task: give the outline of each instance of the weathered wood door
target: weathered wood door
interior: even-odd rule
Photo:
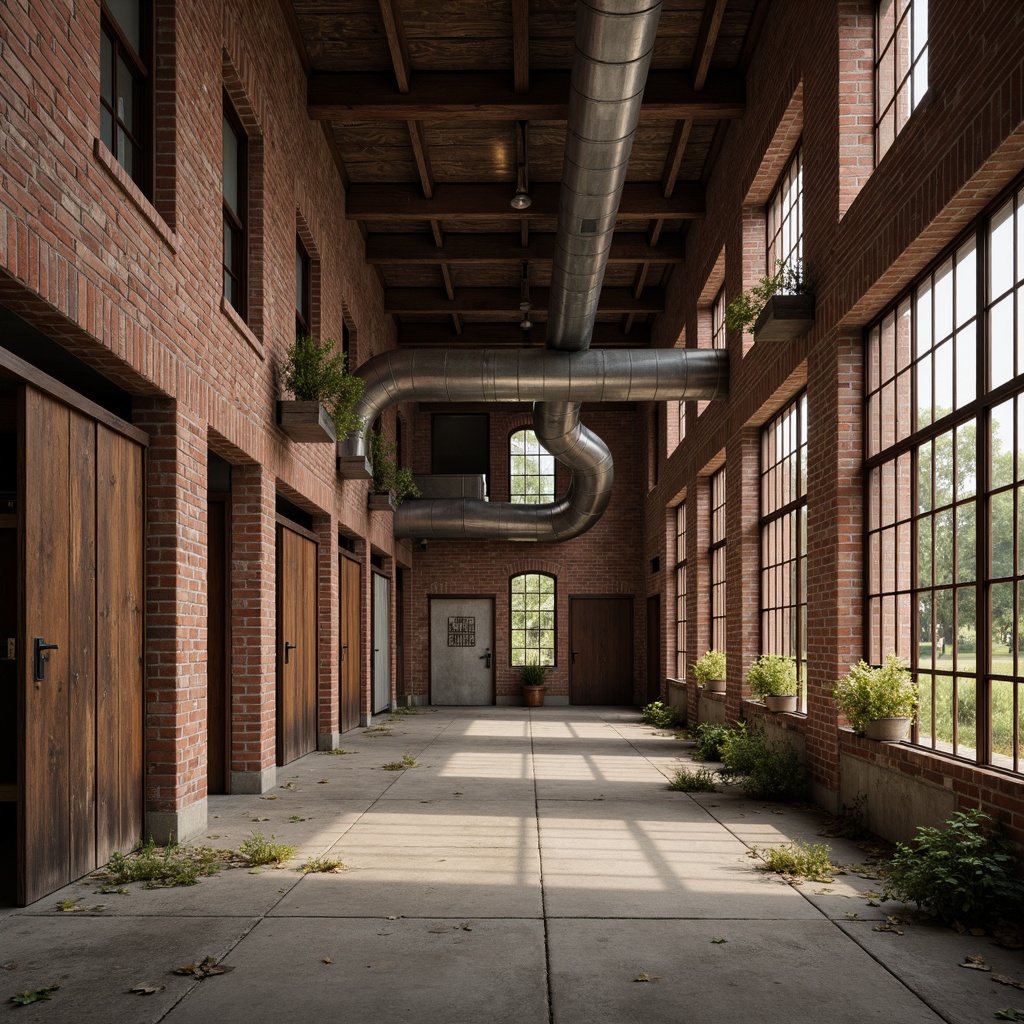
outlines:
[[[372,577],[373,597],[373,614],[371,627],[373,648],[372,675],[373,681],[373,691],[372,712],[376,714],[386,710],[390,705],[391,696],[390,691],[391,662],[390,653],[390,605],[391,583],[389,578],[375,572]]]
[[[20,644],[22,750],[20,792],[19,902],[31,902],[106,861],[114,850],[128,850],[141,835],[143,799],[143,477],[141,445],[32,388],[21,391],[22,467],[19,477],[24,623]]]
[[[660,699],[661,691],[661,670],[662,662],[661,639],[660,595],[656,594],[648,597],[647,602],[646,638],[647,642],[646,660],[647,670],[647,701],[652,702]]]
[[[360,706],[360,588],[361,572],[359,563],[341,553],[339,557],[340,595],[339,624],[340,648],[340,691],[339,695],[340,713],[340,728],[343,733],[359,726]]]
[[[317,545],[314,541],[279,523],[277,530],[277,634],[278,646],[277,669],[277,765],[283,765],[315,749],[317,744]]]
[[[572,703],[582,705],[632,705],[634,687],[632,597],[570,597],[570,691]]]

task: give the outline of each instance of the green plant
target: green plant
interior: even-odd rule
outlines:
[[[897,717],[912,717],[917,709],[919,701],[917,686],[904,661],[891,651],[882,667],[873,667],[861,660],[833,688],[839,709],[845,714],[856,733],[862,735],[867,724],[871,719]]]
[[[540,686],[545,685],[546,679],[547,667],[539,664],[528,664],[520,667],[519,672],[521,683],[525,686]]]
[[[382,768],[389,771],[399,771],[418,766],[418,763],[412,755],[404,754],[401,760],[384,764]]]
[[[146,888],[157,888],[195,885],[200,877],[214,874],[219,868],[217,851],[205,846],[184,848],[172,841],[162,848],[157,847],[151,836],[147,843],[138,847],[130,854],[115,852],[107,865],[106,872],[112,884],[118,885],[139,881],[144,882]]]
[[[29,990],[10,997],[9,1002],[19,1005],[29,1005],[36,1002],[43,1001],[50,1001],[50,994],[60,989],[60,985],[54,985],[37,990]]]
[[[355,414],[355,408],[364,391],[364,380],[346,372],[346,356],[341,351],[333,354],[336,343],[330,339],[319,342],[309,335],[299,335],[290,349],[283,367],[284,386],[300,401],[320,401],[329,408],[338,438],[342,440],[362,427],[362,419]]]
[[[704,684],[710,681],[721,680],[726,677],[726,656],[724,652],[712,648],[699,658],[693,666],[693,674],[698,683]]]
[[[241,844],[239,851],[248,861],[251,867],[256,867],[271,863],[279,864],[293,857],[296,851],[295,847],[288,845],[274,842],[275,836],[271,836],[268,841],[261,833],[253,831],[250,837]]]
[[[398,468],[396,459],[397,443],[386,438],[381,432],[373,431],[370,437],[370,457],[372,465],[372,488],[375,493],[390,494],[395,505],[399,505],[408,497],[417,497],[421,494],[414,482],[411,470],[407,468]]]
[[[745,328],[752,334],[753,325],[769,300],[778,293],[795,295],[806,294],[809,290],[805,277],[802,259],[798,258],[791,261],[776,260],[776,268],[773,274],[764,276],[749,290],[741,293],[729,302],[726,308],[725,322],[727,330],[733,330]]]
[[[885,897],[914,903],[931,916],[949,924],[978,925],[989,924],[1000,918],[1019,920],[1024,908],[1024,882],[1013,874],[1021,856],[1021,850],[1003,835],[992,818],[979,809],[954,813],[943,828],[918,826],[914,848],[898,843],[895,856],[883,866]]]
[[[694,754],[695,759],[701,761],[720,761],[722,748],[729,735],[730,730],[727,726],[708,723],[701,723],[696,727],[695,734],[696,746]]]
[[[753,852],[764,860],[765,864],[763,870],[818,881],[831,881],[836,868],[829,860],[830,849],[827,844],[819,843],[807,844],[797,839],[788,846],[763,848],[754,848]]]
[[[644,706],[641,712],[641,721],[645,724],[660,728],[674,728],[685,724],[685,708],[665,706],[659,699]]]
[[[744,794],[753,799],[768,800],[791,800],[803,796],[806,788],[806,775],[798,754],[790,744],[782,741],[768,741],[762,732],[751,732],[741,725],[726,737],[722,747],[721,757],[728,775],[740,779]]]
[[[346,868],[341,860],[337,859],[322,857],[311,858],[303,865],[298,870],[305,874],[312,873],[335,873]]]
[[[751,691],[755,697],[762,699],[767,696],[794,696],[798,694],[797,684],[796,665],[793,658],[774,654],[762,654],[752,664],[747,677]]]
[[[716,774],[708,769],[699,767],[695,772],[680,767],[667,785],[670,790],[686,792],[716,792]]]

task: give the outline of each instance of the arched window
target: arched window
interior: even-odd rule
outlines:
[[[510,656],[512,666],[532,664],[551,666],[555,664],[555,577],[540,573],[527,573],[512,577],[510,583]]]
[[[554,500],[555,478],[554,458],[542,447],[533,430],[523,429],[513,433],[510,438],[510,500],[514,503],[546,503]]]

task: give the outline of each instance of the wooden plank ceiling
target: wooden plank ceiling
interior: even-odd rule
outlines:
[[[323,123],[347,191],[346,215],[358,222],[367,242],[367,258],[384,285],[386,309],[397,320],[399,344],[543,344],[573,51],[575,2],[568,0],[281,0],[307,71],[309,116]],[[727,123],[744,112],[744,73],[769,0],[665,0],[595,327],[593,345],[647,345],[672,272],[681,273],[687,225],[704,213],[704,187]],[[520,176],[533,201],[524,211],[510,206]],[[524,274],[528,282],[531,330],[521,330]]]

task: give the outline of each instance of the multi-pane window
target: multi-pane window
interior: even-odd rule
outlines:
[[[311,333],[311,283],[310,258],[300,238],[296,238],[296,336],[308,335]]]
[[[803,193],[802,148],[798,147],[785,169],[769,200],[766,210],[766,275],[773,276],[782,264],[794,270],[798,270],[803,254],[803,218],[802,203]]]
[[[793,401],[766,425],[761,435],[761,652],[792,656],[797,664],[801,708],[805,707],[806,630],[807,432],[807,399],[804,393]]]
[[[726,472],[724,467],[710,477],[711,541],[710,552],[711,614],[711,648],[724,651],[726,647],[726,523],[725,519],[726,483]]]
[[[248,179],[248,167],[246,137],[241,125],[226,95],[224,101],[222,133],[223,137],[223,278],[224,296],[241,316],[246,316],[246,226]]]
[[[1020,327],[1024,292],[1024,190],[1019,189],[868,332],[868,610],[870,622],[869,659],[877,664],[893,648],[912,663],[923,696],[913,739],[922,745],[1016,772],[1024,770],[1024,333]]]
[[[876,163],[882,158],[921,100],[928,87],[928,0],[879,0],[876,17],[875,82],[876,111],[875,116]]]
[[[554,459],[541,445],[532,429],[524,429],[512,433],[510,440],[510,500],[514,503],[546,503],[554,500],[555,482],[555,470]]]
[[[149,175],[146,156],[151,118],[148,4],[135,0],[104,0],[101,10],[100,99],[100,138],[127,173],[145,193],[149,193]]]
[[[684,500],[676,509],[676,674],[676,678],[682,680],[686,678],[687,653],[687,608],[686,604],[687,590],[687,552],[686,529],[686,504]]]
[[[724,285],[716,296],[711,308],[711,348],[716,349],[723,349],[727,347],[725,317],[726,308],[725,291]]]
[[[511,665],[518,666],[531,664],[551,666],[555,664],[555,577],[546,574],[529,573],[512,576],[510,583],[510,643]]]

